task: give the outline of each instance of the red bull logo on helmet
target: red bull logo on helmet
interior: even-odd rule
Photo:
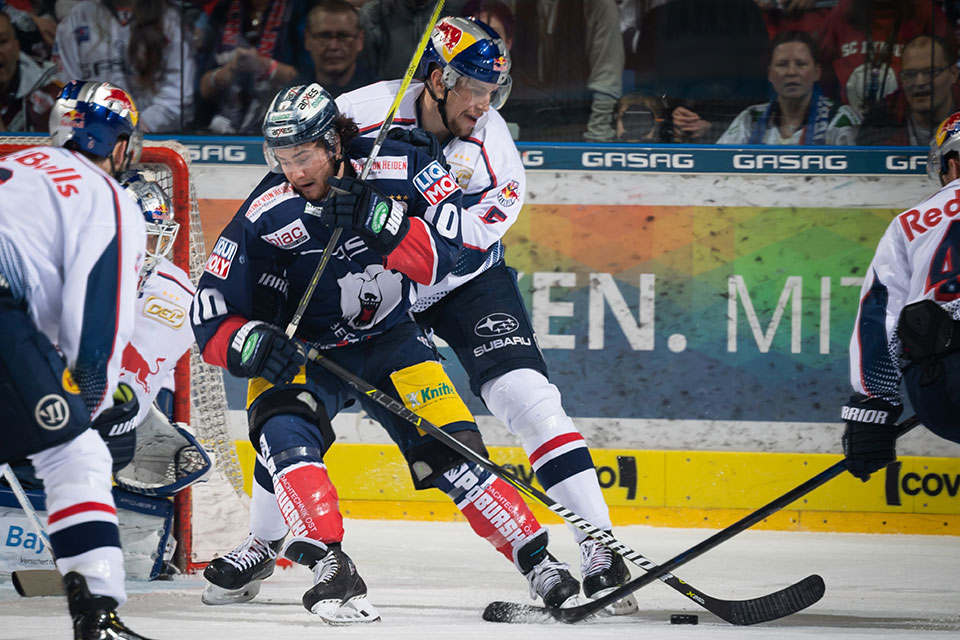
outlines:
[[[106,90],[99,96],[97,102],[100,102],[109,109],[123,116],[129,117],[133,125],[137,126],[138,114],[134,101],[127,92],[119,88],[106,84],[102,87]]]
[[[70,109],[62,114],[60,120],[60,125],[73,128],[83,128],[85,120],[84,118],[84,114],[74,109]]]
[[[942,122],[936,133],[935,137],[937,146],[941,146],[948,138],[960,131],[960,111],[950,116]]]
[[[459,43],[463,35],[463,31],[445,21],[442,21],[436,25],[435,31],[439,34],[443,49],[449,53],[452,53]]]

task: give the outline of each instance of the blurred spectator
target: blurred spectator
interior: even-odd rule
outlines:
[[[39,63],[49,60],[55,39],[57,23],[53,15],[53,1],[36,0],[32,2],[28,0],[0,0],[0,6],[7,15],[13,25],[20,47],[21,52],[27,54]]]
[[[189,43],[181,37],[181,17],[179,11],[162,0],[138,0],[129,7],[121,8],[118,0],[83,0],[75,5],[64,20],[58,25],[53,57],[58,66],[60,81],[87,80],[108,82],[128,90],[140,111],[140,126],[144,132],[173,132],[182,130],[184,122],[189,121],[193,95],[194,63]]]
[[[617,6],[614,0],[538,0],[516,3],[516,32],[513,38],[513,65],[514,88],[504,118],[517,118],[523,139],[557,139],[599,141],[612,141],[615,137],[613,122],[614,108],[623,91],[624,52]]]
[[[375,80],[362,63],[358,62],[358,57],[364,46],[364,34],[357,9],[345,0],[320,0],[310,11],[307,16],[305,34],[305,47],[313,62],[313,74],[302,73],[295,79],[294,84],[320,83],[333,97],[371,83]]]
[[[861,145],[903,145],[924,146],[928,145],[936,127],[952,113],[960,109],[960,90],[957,83],[958,74],[956,49],[937,36],[921,35],[908,42],[902,51],[900,78],[902,88],[871,110],[864,122],[856,142]]]
[[[302,35],[305,28],[307,4],[296,0],[219,0],[211,12],[208,28],[198,56],[199,82],[196,126],[222,134],[260,134],[264,112],[278,88],[291,83],[300,69],[304,73],[313,72]]]
[[[763,18],[771,40],[775,38],[777,34],[786,31],[803,31],[813,35],[816,39],[819,35],[826,17],[832,8],[837,4],[838,0],[754,0],[758,7],[763,13]]]
[[[773,99],[768,103],[749,107],[740,114],[718,140],[716,144],[831,145],[853,145],[861,120],[852,109],[822,95],[818,82],[822,70],[817,60],[815,43],[808,33],[796,31],[781,32],[771,44],[772,51],[767,75],[773,90]]]
[[[933,33],[954,44],[954,36],[942,9],[929,0],[841,0],[828,16],[824,25],[820,43],[821,57],[825,73],[824,88],[828,95],[839,98],[863,115],[870,108],[898,89],[897,79],[903,45],[917,35]]]
[[[7,14],[0,11],[0,131],[37,132],[47,132],[49,114],[61,86],[56,80],[56,66],[49,62],[41,65],[22,52],[12,24]]]
[[[359,11],[365,34],[365,44],[361,59],[376,80],[388,80],[402,78],[415,50],[424,33],[435,6],[435,0],[367,0]],[[440,16],[459,15],[466,0],[450,0],[445,3]]]

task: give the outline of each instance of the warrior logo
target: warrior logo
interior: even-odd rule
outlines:
[[[368,265],[362,273],[351,273],[338,280],[341,291],[341,308],[343,317],[352,329],[369,329],[393,311],[400,302],[402,295],[402,279],[401,274],[385,270],[381,265]]]
[[[166,360],[166,358],[160,358],[156,360],[154,369],[151,369],[147,361],[133,345],[129,342],[122,355],[122,365],[123,373],[133,376],[140,387],[148,394],[150,393],[149,377],[154,376],[160,371],[160,364]]]
[[[69,420],[70,416],[69,406],[63,397],[55,394],[48,394],[42,398],[37,404],[35,408],[35,420],[42,428],[52,431],[58,430],[64,427]]]

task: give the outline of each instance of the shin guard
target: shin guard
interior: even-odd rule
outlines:
[[[326,544],[342,541],[344,535],[343,520],[339,507],[337,491],[331,481],[324,465],[318,462],[298,462],[277,472],[274,476],[274,487],[278,505],[292,535],[317,540]]]
[[[466,462],[446,472],[435,481],[435,485],[450,497],[478,535],[486,539],[511,562],[515,562],[514,549],[521,547],[527,540],[541,531],[541,526],[513,486],[474,463]]]

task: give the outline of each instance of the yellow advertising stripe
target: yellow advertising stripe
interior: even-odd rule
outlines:
[[[700,451],[591,450],[603,491],[616,525],[645,524],[656,526],[723,528],[836,462],[840,456],[822,454],[739,453]],[[757,528],[814,531],[910,533],[960,535],[960,459],[906,457],[865,484],[848,475],[839,477],[763,522]],[[337,444],[325,458],[347,516],[360,517],[453,520],[460,516],[440,491],[414,491],[405,460],[394,446],[386,444]],[[491,447],[490,459],[516,472],[525,482],[538,485],[521,448]],[[246,480],[252,476],[253,453],[249,443],[237,442]],[[545,522],[558,523],[562,521],[544,507],[534,503],[534,513]]]

